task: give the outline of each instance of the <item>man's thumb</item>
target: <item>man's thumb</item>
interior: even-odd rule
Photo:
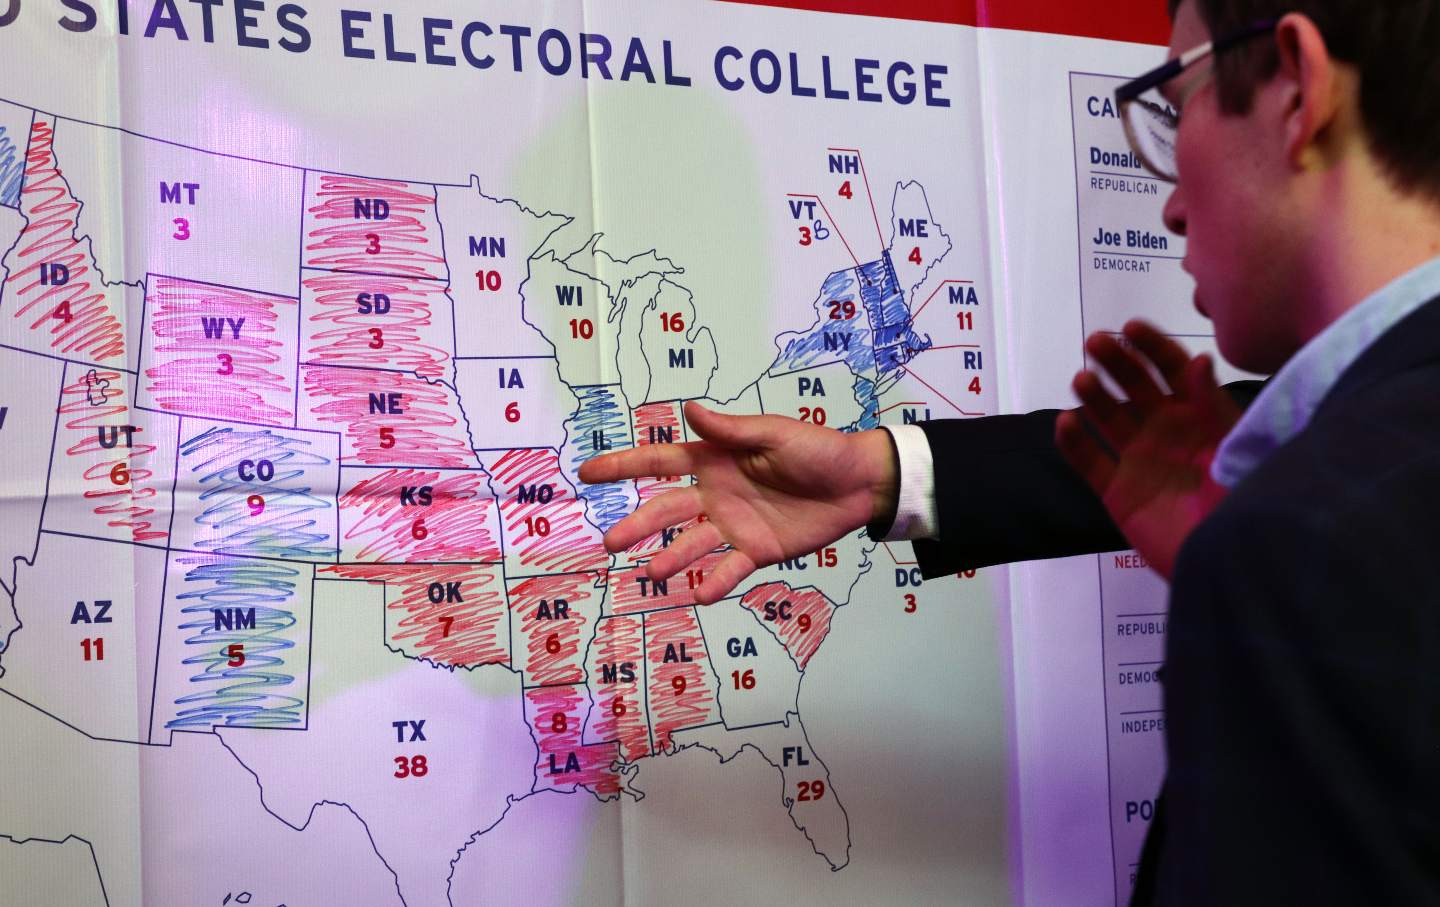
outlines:
[[[685,404],[684,412],[687,423],[694,432],[707,441],[721,446],[735,448],[759,448],[769,446],[774,436],[772,417],[761,415],[738,416],[720,413],[706,408],[693,400]]]

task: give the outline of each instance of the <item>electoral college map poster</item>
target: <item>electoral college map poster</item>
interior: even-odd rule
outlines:
[[[1107,93],[1162,57],[1163,28],[1067,29],[986,27],[982,8],[902,10],[897,18],[732,3],[11,0],[0,2],[0,870],[0,904],[370,905],[739,903],[1124,903],[1164,761],[1153,664],[1164,634],[1164,589],[1132,552],[922,579],[909,546],[855,535],[755,573],[721,603],[698,607],[693,593],[718,551],[667,582],[650,582],[643,567],[685,524],[609,555],[602,534],[641,503],[691,480],[676,476],[587,487],[576,472],[597,453],[692,440],[680,410],[691,399],[731,413],[778,414],[846,431],[1063,405],[1085,334],[1145,313],[1198,348],[1213,348],[1158,216],[1163,193],[1127,154]],[[984,483],[964,462],[936,464]]]

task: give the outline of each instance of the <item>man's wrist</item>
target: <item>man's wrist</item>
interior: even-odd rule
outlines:
[[[890,432],[884,429],[875,429],[857,433],[854,438],[861,451],[860,460],[866,471],[871,499],[871,511],[867,526],[873,537],[879,538],[888,532],[896,516],[898,505],[900,470],[898,451]]]

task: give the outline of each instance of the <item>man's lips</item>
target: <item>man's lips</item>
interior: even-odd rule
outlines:
[[[1203,316],[1209,318],[1208,313],[1202,305],[1198,284],[1193,292],[1192,301],[1195,309]],[[1194,279],[1194,276],[1189,267],[1188,259],[1182,259],[1181,264],[1182,269]]]

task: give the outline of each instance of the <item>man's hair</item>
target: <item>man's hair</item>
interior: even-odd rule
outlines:
[[[1317,25],[1333,58],[1356,66],[1360,75],[1360,114],[1372,152],[1400,189],[1440,199],[1440,0],[1191,0],[1213,36],[1218,38],[1251,24],[1277,18],[1291,11],[1305,14]],[[1222,112],[1244,115],[1250,108],[1255,87],[1276,73],[1279,64],[1274,42],[1258,39],[1244,42],[1216,60],[1217,91]],[[1181,0],[1168,0],[1172,18]]]

